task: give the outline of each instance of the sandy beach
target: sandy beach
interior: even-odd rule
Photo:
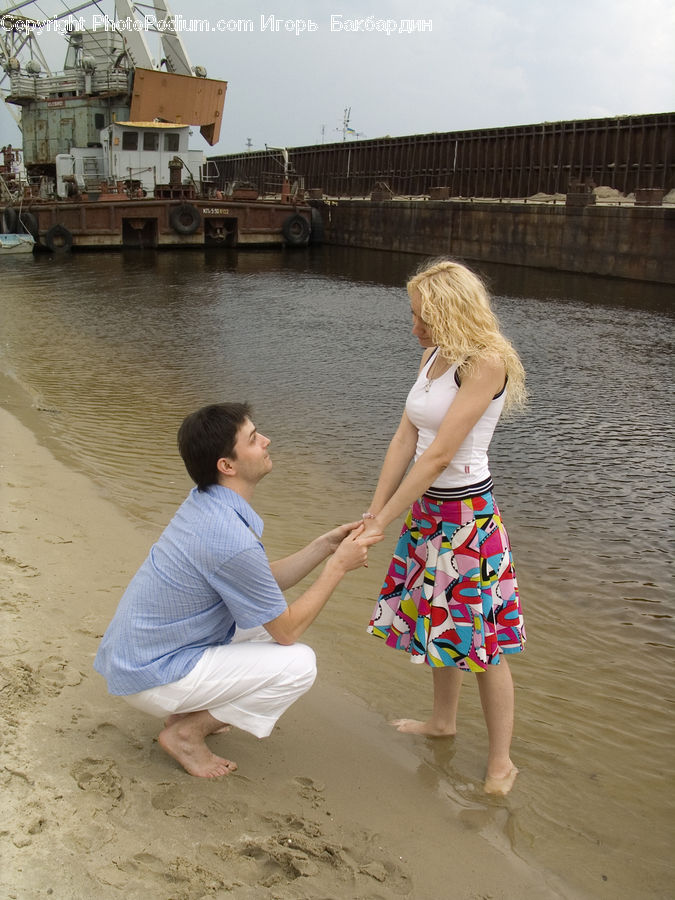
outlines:
[[[340,685],[338,674],[321,668],[317,686],[285,716],[271,737],[263,742],[241,732],[211,738],[213,748],[240,763],[236,774],[213,781],[188,776],[156,744],[158,724],[107,695],[103,681],[91,668],[98,641],[131,574],[148,551],[148,535],[100,493],[93,483],[55,458],[18,419],[0,410],[2,511],[1,537],[3,782],[1,894],[8,898],[68,897],[257,898],[432,898],[452,894],[467,899],[574,897],[570,890],[520,861],[489,819],[506,813],[507,799],[492,799],[489,812],[435,790],[407,739]]]

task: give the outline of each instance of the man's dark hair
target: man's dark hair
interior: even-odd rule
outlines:
[[[238,430],[251,413],[249,405],[245,403],[223,403],[206,406],[187,416],[183,421],[178,431],[178,449],[190,476],[200,491],[206,490],[210,485],[218,483],[217,461],[223,457],[235,459],[234,447]]]

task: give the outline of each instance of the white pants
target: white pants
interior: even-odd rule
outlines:
[[[274,642],[266,630],[261,627],[237,631],[232,643],[208,648],[188,675],[175,682],[122,697],[133,707],[157,717],[206,710],[218,721],[230,724],[261,738],[269,736],[279,718],[293,702],[309,690],[316,677],[316,661],[314,651],[304,644],[281,645]]]

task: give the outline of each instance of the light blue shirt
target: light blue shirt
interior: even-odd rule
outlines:
[[[188,674],[208,647],[230,643],[236,627],[249,628],[266,624],[286,610],[287,603],[273,575],[260,538],[263,528],[263,521],[238,493],[219,485],[212,485],[205,491],[192,490],[150,552],[124,593],[114,617],[104,635],[94,662],[94,668],[105,677],[111,694],[125,695],[174,682]]]

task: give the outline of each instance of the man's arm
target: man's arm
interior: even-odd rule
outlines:
[[[287,645],[296,642],[321,611],[335,589],[347,572],[366,565],[368,547],[382,539],[382,534],[358,539],[364,530],[362,526],[349,532],[329,559],[313,585],[291,604],[276,618],[265,624],[265,628],[277,643]]]
[[[348,534],[362,523],[357,521],[340,526],[316,538],[303,548],[295,553],[270,564],[271,571],[281,590],[285,591],[299,582],[330,555],[335,552],[341,543]]]

